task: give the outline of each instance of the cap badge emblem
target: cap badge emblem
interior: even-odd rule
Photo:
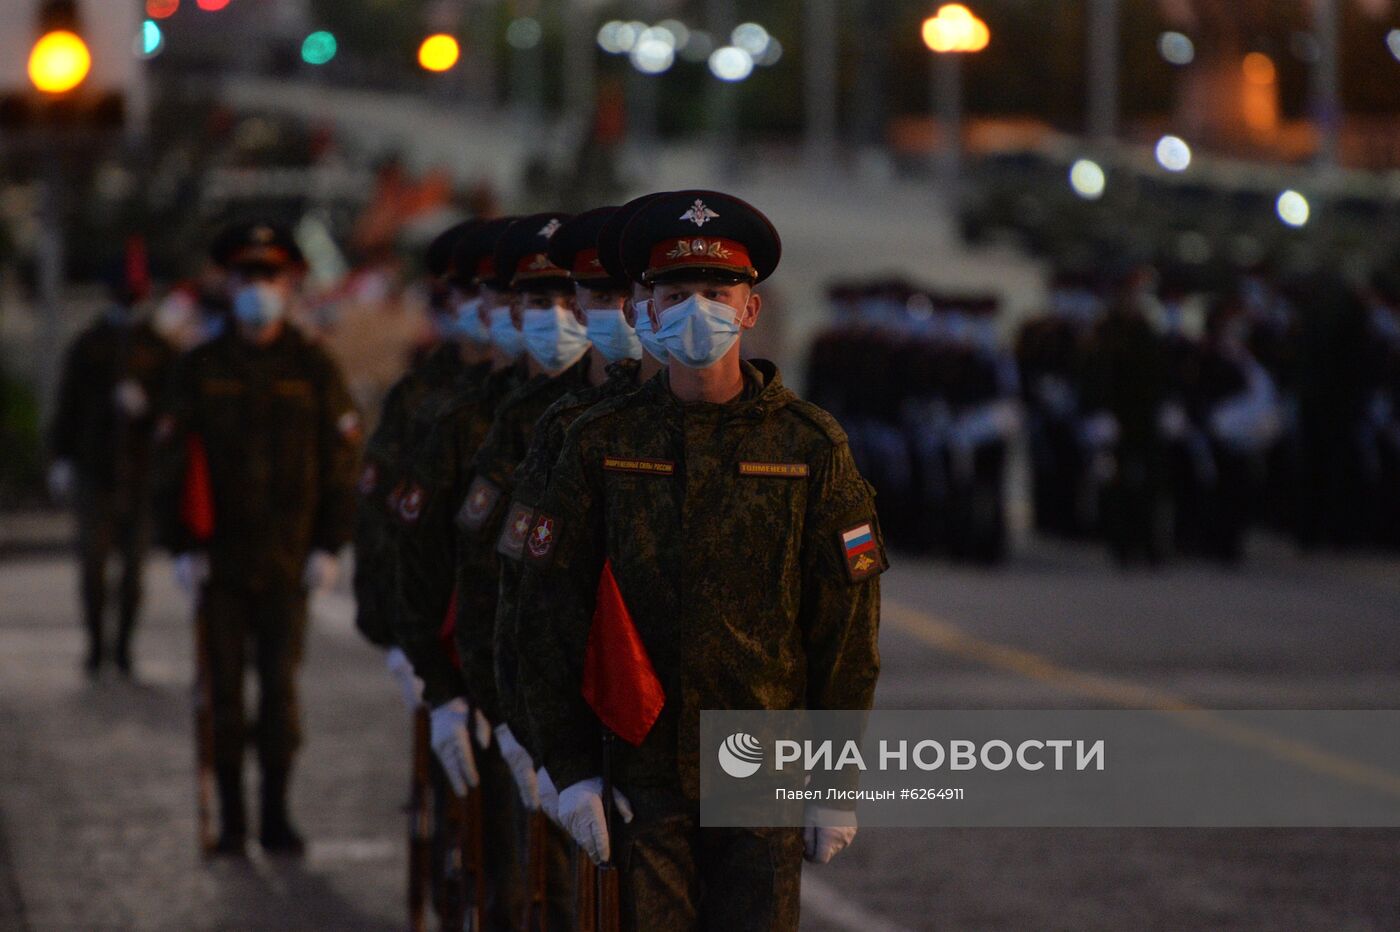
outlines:
[[[678,219],[692,221],[698,227],[703,227],[709,220],[718,219],[719,215],[704,204],[703,200],[697,199],[685,214]]]

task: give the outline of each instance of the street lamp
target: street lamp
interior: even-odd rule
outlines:
[[[932,82],[931,97],[938,114],[943,138],[941,150],[936,156],[935,167],[950,191],[955,193],[961,169],[962,129],[962,94],[961,57],[983,51],[990,43],[990,31],[987,25],[963,4],[952,3],[940,7],[935,15],[923,20],[922,37],[927,48],[935,54]]]

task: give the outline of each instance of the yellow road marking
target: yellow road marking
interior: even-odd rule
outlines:
[[[1400,798],[1400,775],[1261,728],[1232,721],[1210,710],[1162,690],[1112,677],[1072,670],[1032,652],[980,639],[952,624],[885,597],[882,603],[882,618],[931,647],[957,657],[1048,684],[1064,692],[1127,709],[1139,709],[1165,714],[1177,723],[1325,775]]]

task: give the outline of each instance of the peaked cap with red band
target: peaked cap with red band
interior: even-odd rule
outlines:
[[[232,224],[222,230],[212,243],[210,256],[218,266],[227,269],[243,266],[263,266],[280,269],[305,267],[305,259],[290,230],[286,225],[272,221],[255,219]]]
[[[597,236],[603,227],[619,210],[615,207],[601,207],[577,215],[563,224],[550,240],[548,254],[551,261],[558,266],[569,270],[574,282],[592,288],[628,289],[631,284],[624,278],[611,275],[601,262]]]
[[[614,214],[604,223],[597,236],[597,244],[599,252],[599,261],[610,277],[625,281],[630,281],[622,263],[620,250],[623,231],[637,213],[650,202],[656,198],[664,196],[670,192],[654,192],[634,199],[616,210]]]
[[[719,192],[703,190],[685,190],[657,196],[642,206],[623,231],[620,248],[622,262],[629,279],[647,284],[694,277],[718,277],[753,283],[763,281],[776,269],[781,255],[781,240],[771,221],[757,209],[740,199]]]
[[[457,246],[462,237],[483,222],[477,219],[470,219],[447,228],[431,241],[424,254],[424,265],[430,277],[437,279],[458,274],[455,259]],[[468,280],[474,270],[466,270]]]
[[[453,264],[458,275],[481,284],[502,289],[508,285],[509,278],[502,280],[495,266],[495,249],[502,235],[517,218],[513,217],[502,217],[480,223],[463,234],[456,243],[453,254]]]
[[[508,280],[512,288],[525,290],[560,287],[571,283],[568,269],[560,267],[550,260],[548,251],[552,238],[572,216],[564,213],[548,212],[520,217],[506,229],[496,245],[495,260],[498,277]]]

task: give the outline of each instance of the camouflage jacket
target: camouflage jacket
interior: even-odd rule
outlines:
[[[360,421],[335,361],[289,326],[272,344],[259,348],[230,332],[192,350],[177,362],[158,432],[160,481],[156,498],[163,541],[174,553],[201,547],[209,552],[213,579],[272,588],[300,585],[306,559],[312,549],[336,552],[349,541],[353,524],[355,471],[360,442]],[[192,539],[179,514],[186,466],[186,434],[201,437],[207,454],[213,498],[214,532],[206,545]]]
[[[698,716],[702,709],[869,709],[878,673],[879,575],[887,566],[870,487],[855,468],[845,436],[830,416],[785,388],[771,362],[744,363],[746,392],[730,404],[682,403],[671,393],[665,373],[633,393],[595,406],[571,427],[526,541],[517,626],[518,683],[543,760],[560,788],[599,773],[600,724],[581,696],[582,668],[601,569],[608,560],[665,693],[665,707],[640,747],[619,745],[614,764],[619,784],[698,798]]]
[[[469,696],[493,724],[501,721],[495,685],[494,636],[500,565],[495,548],[508,502],[513,492],[516,469],[524,458],[540,415],[564,395],[587,387],[588,355],[556,377],[536,375],[502,401],[488,435],[472,462],[472,478],[457,519],[458,535],[456,581],[456,644]]]
[[[355,560],[353,586],[356,598],[356,626],[369,641],[385,648],[393,645],[390,617],[396,592],[393,582],[395,535],[397,524],[397,495],[406,460],[424,441],[442,406],[462,391],[476,388],[485,377],[484,367],[465,367],[455,344],[448,342],[439,345],[420,363],[398,380],[386,395],[377,426],[366,444],[356,489],[359,496],[354,533]]]
[[[525,457],[515,471],[514,494],[497,538],[496,551],[501,558],[494,638],[495,679],[499,714],[522,744],[533,751],[529,722],[515,688],[516,645],[515,634],[522,551],[532,518],[548,484],[550,473],[562,447],[566,431],[578,417],[598,403],[637,390],[640,364],[630,359],[608,366],[608,379],[602,384],[569,392],[552,404],[538,420]]]
[[[424,698],[430,705],[438,705],[462,694],[461,675],[439,636],[453,596],[456,544],[455,519],[465,493],[472,459],[487,435],[499,403],[519,385],[523,377],[521,367],[512,366],[489,373],[477,389],[464,389],[441,409],[428,437],[414,454],[396,504],[399,517],[391,578],[396,597],[388,619],[395,643],[404,650],[424,684]]]

